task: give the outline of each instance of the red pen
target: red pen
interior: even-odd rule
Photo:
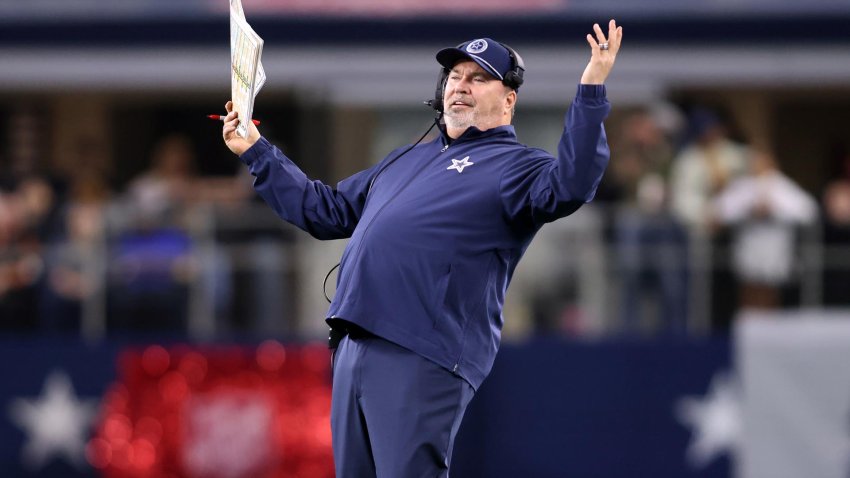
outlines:
[[[211,115],[207,115],[207,117],[213,120],[218,120],[223,121],[225,120],[225,116],[214,114],[209,114]],[[259,120],[253,119],[252,120],[253,124],[257,126],[261,124]]]

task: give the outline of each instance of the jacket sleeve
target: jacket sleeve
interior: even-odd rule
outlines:
[[[370,181],[377,166],[367,169],[341,181],[335,189],[319,181],[311,180],[289,159],[283,153],[264,138],[260,138],[252,147],[240,156],[240,160],[247,165],[251,174],[255,177],[254,186],[255,190],[280,217],[319,239],[337,239],[350,237],[360,218],[365,204]]]
[[[584,204],[592,200],[609,160],[610,154],[603,122],[610,110],[604,85],[579,85],[577,94],[566,116],[564,130],[559,143],[557,160],[541,150],[517,161],[503,173],[500,186],[502,199],[509,219],[527,222],[538,227],[543,224],[571,214]]]

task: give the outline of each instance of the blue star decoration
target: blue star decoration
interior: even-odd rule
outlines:
[[[675,410],[679,423],[691,429],[691,438],[687,451],[687,461],[694,468],[703,468],[724,452],[734,456],[740,449],[742,434],[741,395],[738,383],[727,373],[719,373],[713,377],[708,391],[705,397],[684,397],[677,402]]]
[[[451,159],[453,164],[446,169],[450,170],[454,169],[458,171],[458,173],[462,173],[463,169],[474,164],[469,161],[469,155],[460,160],[455,159]]]
[[[87,436],[97,409],[97,400],[79,400],[75,393],[70,378],[65,372],[53,371],[46,378],[40,398],[17,398],[11,402],[8,410],[11,420],[25,432],[27,440],[22,450],[22,460],[25,466],[32,471],[39,470],[56,458],[62,458],[75,467],[83,467],[85,463],[84,455]]]

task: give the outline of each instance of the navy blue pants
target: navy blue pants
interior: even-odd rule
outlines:
[[[348,335],[341,341],[334,357],[331,421],[336,478],[370,478],[447,477],[453,444],[465,410],[474,393],[473,388],[463,379],[415,353],[378,337],[352,337]]]

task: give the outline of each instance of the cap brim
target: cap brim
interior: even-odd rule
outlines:
[[[446,48],[437,52],[436,57],[437,61],[445,68],[451,70],[458,61],[463,60],[470,60],[475,62],[496,79],[501,79],[501,75],[491,67],[488,63],[477,57],[457,48]]]

